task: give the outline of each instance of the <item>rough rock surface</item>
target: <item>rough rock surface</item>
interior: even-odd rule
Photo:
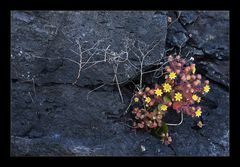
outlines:
[[[76,12],[66,11],[62,12],[38,11],[12,11],[11,16],[11,67],[12,91],[11,112],[11,156],[37,156],[41,155],[58,156],[87,156],[91,155],[124,156],[180,156],[184,155],[199,156],[229,156],[229,151],[229,16],[228,12],[211,11],[207,12],[180,11],[176,12],[156,12],[152,11],[146,12],[117,12],[83,11]],[[145,132],[132,130],[129,126],[131,123],[129,114],[124,114],[130,100],[134,88],[129,85],[138,78],[139,74],[135,67],[139,68],[141,64],[138,57],[133,53],[141,54],[137,48],[138,46],[144,54],[151,50],[143,65],[143,69],[152,69],[155,62],[164,55],[164,50],[176,51],[180,50],[182,54],[194,57],[198,67],[197,71],[210,80],[211,91],[201,102],[205,111],[203,112],[204,128],[196,130],[193,126],[193,119],[185,117],[183,124],[177,127],[170,127],[170,133],[173,139],[171,146],[165,146],[155,137]],[[76,40],[86,41],[80,44],[85,49],[90,48],[99,40],[103,39],[95,49],[83,55],[83,62],[90,58],[89,62],[103,60],[102,54],[97,54],[91,57],[94,51],[103,53],[101,49],[110,46],[108,51],[113,55],[107,57],[107,62],[86,65],[75,85],[71,84],[75,81],[79,69],[78,65],[69,60],[79,61],[79,55],[73,52],[79,53]],[[117,74],[119,82],[124,82],[125,84],[120,85],[124,102],[122,103],[117,86],[114,82],[114,68],[118,66]],[[127,54],[120,54],[120,57],[114,57],[114,51],[116,56],[129,46],[128,50],[128,59],[124,59]],[[103,83],[107,84],[94,92],[92,90],[102,85]],[[172,17],[172,23],[167,23],[167,17]],[[151,74],[146,74],[146,78],[151,78]],[[177,121],[179,115],[174,115]],[[125,45],[127,39],[129,44]]]
[[[211,80],[215,82],[219,83],[224,87],[228,89],[229,87],[229,36],[229,12],[225,11],[208,12],[204,11],[197,12],[183,11],[179,11],[177,12],[169,12],[169,16],[173,18],[172,19],[177,21],[173,23],[169,26],[169,32],[167,36],[167,43],[168,47],[172,47],[181,48],[181,53],[186,56],[188,53],[195,58],[196,63],[201,70],[201,73],[205,74]]]
[[[132,45],[136,47],[140,47],[143,54],[147,53],[153,46],[153,48],[144,62],[144,68],[148,68],[157,61],[164,51],[165,47],[165,42],[167,31],[167,24],[166,15],[159,13],[151,12],[94,12],[83,11],[79,12],[12,12],[12,25],[11,29],[12,37],[12,57],[18,59],[17,64],[21,60],[22,66],[13,63],[14,68],[12,77],[18,79],[20,74],[29,72],[36,77],[35,83],[40,84],[45,84],[50,82],[61,83],[70,83],[74,82],[78,73],[79,66],[68,59],[79,62],[79,48],[76,41],[80,40],[82,55],[82,62],[90,62],[87,64],[83,65],[81,72],[81,80],[77,79],[77,84],[83,86],[90,85],[109,84],[113,83],[114,75],[114,67],[117,66],[118,82],[126,82],[132,79],[138,75],[135,68],[140,66],[139,60],[133,52],[139,55],[141,54]],[[99,49],[107,49],[112,55],[108,54],[105,62],[105,54]],[[95,47],[87,53],[83,51]],[[25,68],[21,68],[25,62]],[[96,61],[101,61],[101,63],[96,63]],[[124,53],[126,50],[128,54]]]

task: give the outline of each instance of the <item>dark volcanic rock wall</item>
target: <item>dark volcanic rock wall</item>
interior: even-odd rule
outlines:
[[[145,11],[132,12],[76,11],[12,11],[11,16],[11,77],[12,81],[11,122],[11,152],[13,156],[25,155],[29,156],[46,155],[54,156],[77,155],[153,156],[185,155],[208,156],[229,156],[229,13],[216,11],[208,12],[198,11],[165,12]],[[166,51],[170,53],[181,52],[183,56],[194,57],[197,65],[197,71],[210,81],[211,91],[203,100],[202,104],[204,109],[203,118],[206,125],[202,130],[195,130],[192,119],[186,117],[182,125],[177,127],[170,127],[170,132],[174,142],[169,147],[164,145],[156,138],[147,133],[130,129],[130,115],[125,113],[134,90],[134,83],[139,81],[139,68],[141,64],[137,55],[148,54],[142,66],[144,71],[153,69],[159,63],[159,59],[164,60]],[[145,75],[144,81],[148,82],[146,78],[151,78],[151,73]],[[172,22],[166,22],[171,16]],[[80,70],[80,58],[83,63]],[[141,146],[145,147],[146,151],[141,150]],[[122,93],[123,100],[119,94]],[[83,52],[82,56],[78,55]]]

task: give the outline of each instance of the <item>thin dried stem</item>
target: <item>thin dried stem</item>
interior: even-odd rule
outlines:
[[[179,19],[181,15],[181,11],[179,11],[178,16],[175,20],[170,23],[167,28],[168,28]]]
[[[92,94],[93,91],[97,91],[96,90],[101,88],[102,87],[106,85],[107,84],[103,84],[98,87],[92,90],[87,93],[87,101],[91,92]]]
[[[128,111],[132,103],[134,96],[134,94],[131,98],[131,99],[128,106],[124,112],[125,114],[123,115],[127,114]]]
[[[124,103],[124,102],[121,90],[119,84],[117,74],[118,64],[114,66],[113,65],[114,74],[113,83],[115,79],[118,89],[119,93],[122,103]]]
[[[29,95],[31,99],[32,103],[34,103],[34,101],[30,92],[28,92]]]
[[[103,84],[87,93],[87,100],[90,94],[100,88],[106,85],[117,85],[117,86],[122,104],[124,101],[120,85],[129,82],[129,78],[123,81],[119,81],[119,77],[118,68],[120,64],[126,63],[133,67],[136,73],[140,72],[139,85],[135,85],[139,91],[143,89],[143,75],[148,73],[155,72],[159,72],[162,68],[164,64],[162,62],[164,55],[162,55],[160,59],[150,64],[156,66],[160,66],[159,68],[152,70],[148,71],[144,70],[145,60],[149,55],[158,45],[160,41],[154,41],[150,44],[147,44],[141,41],[137,41],[127,38],[126,37],[124,44],[124,49],[119,52],[116,52],[109,48],[112,46],[108,44],[106,48],[100,48],[100,43],[104,41],[104,39],[98,41],[88,48],[84,47],[84,43],[88,43],[88,41],[83,41],[82,40],[80,44],[80,39],[76,40],[75,43],[69,39],[69,41],[75,45],[72,46],[77,47],[77,51],[73,49],[68,49],[79,57],[77,61],[71,58],[65,57],[61,57],[49,58],[38,56],[32,56],[32,57],[50,60],[55,60],[60,59],[72,62],[78,66],[78,69],[75,80],[72,84],[75,85],[81,76],[82,70],[86,70],[94,66],[99,63],[108,63],[113,65],[113,69],[114,73],[112,82]],[[131,52],[133,56],[135,56],[139,62],[138,66],[133,63],[129,58],[129,54]],[[132,98],[127,109],[128,110],[132,102]],[[103,59],[99,59],[100,56]],[[93,59],[97,58],[97,60]]]

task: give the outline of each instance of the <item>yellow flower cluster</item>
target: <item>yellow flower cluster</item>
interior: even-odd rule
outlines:
[[[150,103],[151,99],[150,97],[146,97],[145,101],[146,103]]]
[[[199,109],[195,112],[196,116],[196,117],[200,117],[202,113],[203,112]]]
[[[178,92],[174,94],[176,95],[174,97],[176,102],[177,101],[181,101],[182,99],[182,94]]]
[[[192,71],[193,73],[194,75],[196,71],[196,67],[194,66]]]
[[[163,104],[163,106],[162,104],[160,108],[162,111],[166,111],[168,107],[167,106]]]
[[[205,87],[203,88],[205,93],[208,93],[210,89],[210,86],[209,85],[205,85],[207,86],[203,86]]]
[[[166,83],[165,84],[164,82],[163,87],[164,92],[171,92],[172,88],[170,84]]]
[[[201,97],[200,97],[195,94],[192,96],[192,98],[193,100],[199,103],[201,99]]]
[[[172,80],[176,78],[176,73],[175,72],[171,72],[169,75],[169,78]]]
[[[135,103],[139,102],[139,98],[135,97],[134,100]]]
[[[161,89],[157,89],[156,88],[155,93],[157,96],[161,96],[163,93]]]
[[[174,110],[178,113],[181,111],[186,114],[191,116],[198,120],[198,125],[201,129],[203,126],[203,124],[200,120],[203,113],[201,107],[196,105],[201,102],[201,94],[207,94],[210,90],[209,80],[202,81],[202,75],[197,73],[196,69],[196,65],[192,63],[188,64],[188,60],[182,58],[178,54],[175,59],[171,54],[168,58],[169,66],[165,66],[165,82],[160,84],[156,83],[155,88],[150,88],[150,86],[143,87],[136,93],[131,101],[135,102],[136,107],[131,111],[135,115],[136,121],[133,125],[134,128],[142,128],[152,129],[161,128],[165,129],[165,127],[169,125],[165,121],[164,117],[167,112],[170,108]],[[168,136],[168,132],[159,134],[162,138],[165,144],[170,144],[172,138]],[[161,80],[157,81],[161,83]]]

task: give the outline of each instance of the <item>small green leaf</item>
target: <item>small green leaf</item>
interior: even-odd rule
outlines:
[[[165,103],[171,102],[171,100],[168,96],[164,96],[163,99]]]
[[[161,134],[163,133],[167,134],[165,133],[168,133],[168,125],[167,127],[166,123],[163,123],[161,127],[158,127],[154,129],[152,129],[152,134],[157,137],[160,138],[161,138]]]
[[[158,112],[158,107],[157,107],[152,111],[156,113]]]
[[[160,112],[161,108],[162,104],[160,104],[162,103],[158,104],[157,108]]]
[[[156,127],[158,128],[152,129],[152,131],[151,131],[153,135],[159,138],[161,137],[162,128],[160,127]]]
[[[163,123],[162,127],[161,127],[163,132],[166,133],[168,133],[168,125],[167,127],[166,123]]]

